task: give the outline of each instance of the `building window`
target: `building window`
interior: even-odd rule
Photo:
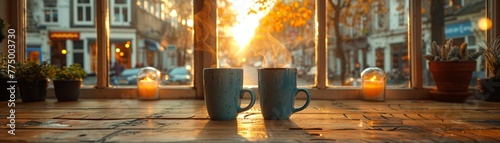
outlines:
[[[74,12],[75,24],[80,25],[92,25],[94,20],[93,21],[94,9],[94,1],[92,0],[77,0],[75,5],[74,6]]]
[[[57,23],[58,21],[57,0],[45,0],[43,1],[44,5],[44,21],[47,23]]]
[[[399,26],[405,26],[406,22],[405,19],[406,15],[403,13],[402,13],[398,15],[398,20]]]
[[[115,0],[113,1],[112,1],[110,10],[111,12],[112,21],[112,25],[130,25],[130,7],[130,0]]]

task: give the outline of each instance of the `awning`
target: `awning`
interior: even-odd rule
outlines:
[[[148,50],[157,51],[163,51],[164,49],[164,47],[163,47],[157,42],[150,39],[145,39],[145,46],[146,46]]]

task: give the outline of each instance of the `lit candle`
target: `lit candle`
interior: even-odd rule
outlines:
[[[374,76],[367,80],[364,80],[362,84],[363,88],[363,95],[365,99],[372,100],[376,100],[382,98],[381,100],[383,100],[384,94],[385,84],[384,79],[378,78],[376,77],[378,76]]]
[[[146,77],[146,78],[139,81],[138,86],[138,93],[139,99],[147,100],[151,100],[158,99],[158,82],[148,77]]]

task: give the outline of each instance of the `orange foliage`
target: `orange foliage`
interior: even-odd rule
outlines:
[[[298,2],[296,1],[288,3],[284,3],[283,1],[279,0],[275,1],[274,6],[270,8],[270,1],[266,0],[257,0],[256,3],[258,6],[257,10],[253,9],[249,10],[248,14],[254,14],[258,11],[262,11],[269,10],[269,12],[261,21],[261,25],[266,27],[271,32],[279,32],[283,30],[286,23],[292,27],[296,27],[305,26],[307,22],[313,15],[313,9],[310,1],[306,0],[302,2]]]

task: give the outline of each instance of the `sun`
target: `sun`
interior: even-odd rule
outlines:
[[[235,12],[236,12],[237,16],[236,20],[237,20],[236,24],[234,26],[230,28],[230,31],[235,41],[239,47],[238,53],[244,50],[246,46],[248,46],[250,40],[254,37],[255,33],[255,29],[259,26],[259,22],[269,11],[270,10],[263,11],[259,11],[258,10],[256,14],[248,14],[249,10],[254,6],[254,1],[250,0],[236,0],[232,1],[232,7]],[[271,8],[274,3],[270,1],[267,1],[271,3]]]

